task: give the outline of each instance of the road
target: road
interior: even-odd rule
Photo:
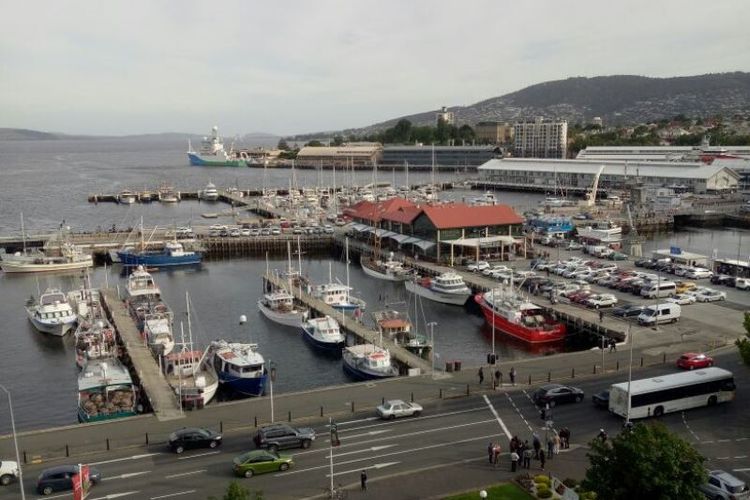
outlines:
[[[489,441],[500,441],[506,453],[508,439],[515,435],[529,440],[533,431],[544,437],[544,424],[529,396],[533,389],[508,387],[482,395],[444,400],[427,405],[422,417],[383,422],[367,414],[355,414],[347,420],[338,422],[341,446],[334,448],[334,481],[351,490],[358,490],[359,474],[364,468],[369,472],[369,496],[394,498],[425,498],[491,483],[510,476],[505,465],[496,470],[487,464],[486,446]],[[220,498],[232,478],[231,459],[252,447],[250,431],[225,432],[223,446],[216,450],[197,450],[178,455],[172,454],[161,445],[71,458],[71,462],[84,461],[100,469],[105,480],[92,490],[90,499],[130,498],[155,500],[164,498],[205,499],[212,495]],[[750,400],[750,369],[741,365],[737,354],[731,351],[717,356],[717,365],[734,371],[737,383],[737,400],[728,404],[667,415],[661,419],[668,427],[692,444],[708,459],[707,467],[728,470],[750,482],[750,421],[746,417]],[[586,400],[579,404],[560,405],[554,408],[552,418],[555,428],[568,427],[571,431],[571,450],[556,457],[550,465],[553,472],[565,476],[583,477],[587,463],[585,456],[587,443],[603,428],[612,436],[620,431],[622,420],[591,405],[590,395],[627,378],[626,371],[576,380],[576,385],[586,391]],[[305,498],[321,496],[329,482],[329,446],[327,422],[319,421],[313,424],[319,436],[311,449],[285,452],[294,456],[295,466],[287,472],[266,474],[238,481],[252,490],[262,490],[266,498]],[[64,462],[53,461],[24,467],[27,498],[37,498],[34,489],[37,476],[42,469]],[[676,371],[671,366],[664,365],[637,371],[636,378]],[[0,499],[18,499],[18,484],[0,489]],[[70,494],[55,494],[47,498],[71,498]]]

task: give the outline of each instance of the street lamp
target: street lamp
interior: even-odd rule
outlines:
[[[12,408],[12,400],[10,392],[4,385],[0,384],[0,388],[5,392],[7,396],[12,429],[14,446],[15,449],[16,461],[18,467],[20,491],[21,491],[21,499],[25,500],[25,493],[23,481],[23,476],[17,439],[13,409]]]
[[[435,374],[435,360],[436,352],[434,340],[434,328],[437,324],[435,321],[428,323],[428,325],[430,328],[432,351],[431,359],[432,361],[432,377],[434,380]]]
[[[627,391],[628,395],[627,404],[626,420],[626,424],[630,424],[631,398],[631,389],[632,373],[633,351],[634,338],[631,335],[631,328],[632,324],[629,324],[628,329],[628,340],[630,344],[630,355],[628,375],[628,382]]]

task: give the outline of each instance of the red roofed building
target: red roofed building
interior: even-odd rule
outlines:
[[[360,202],[344,210],[356,223],[354,227],[355,231],[370,239],[374,233],[382,240],[389,239],[400,248],[435,257],[439,260],[453,260],[458,256],[466,255],[476,258],[486,254],[497,254],[497,258],[505,258],[509,251],[519,251],[523,245],[521,234],[523,219],[509,205],[472,206],[462,203],[430,204],[418,205],[401,198],[395,198],[382,202]]]

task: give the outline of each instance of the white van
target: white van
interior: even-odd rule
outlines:
[[[662,303],[660,304],[652,305],[645,308],[642,313],[638,316],[638,322],[642,325],[656,325],[662,323],[677,322],[681,315],[681,307],[674,303]]]
[[[672,296],[676,294],[676,283],[671,281],[660,281],[651,281],[647,286],[643,286],[640,293],[642,297],[649,298],[660,298]]]

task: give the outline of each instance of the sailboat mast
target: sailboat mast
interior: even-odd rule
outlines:
[[[20,215],[21,227],[22,237],[23,247],[23,251],[24,255],[25,255],[27,251],[26,246],[27,246],[26,241],[25,229],[24,224],[23,214],[21,211]]]
[[[287,241],[288,263],[288,270],[287,274],[288,278],[288,286],[290,291],[292,291],[292,274],[291,253],[291,242]]]
[[[190,348],[191,351],[192,349],[192,332],[191,328],[190,309],[189,294],[186,290],[186,312],[188,327],[188,336]]]
[[[345,240],[345,245],[346,267],[346,285],[347,289],[346,292],[347,298],[347,302],[349,302],[349,289],[350,291],[349,285],[350,281],[349,270],[349,243],[348,236]]]

